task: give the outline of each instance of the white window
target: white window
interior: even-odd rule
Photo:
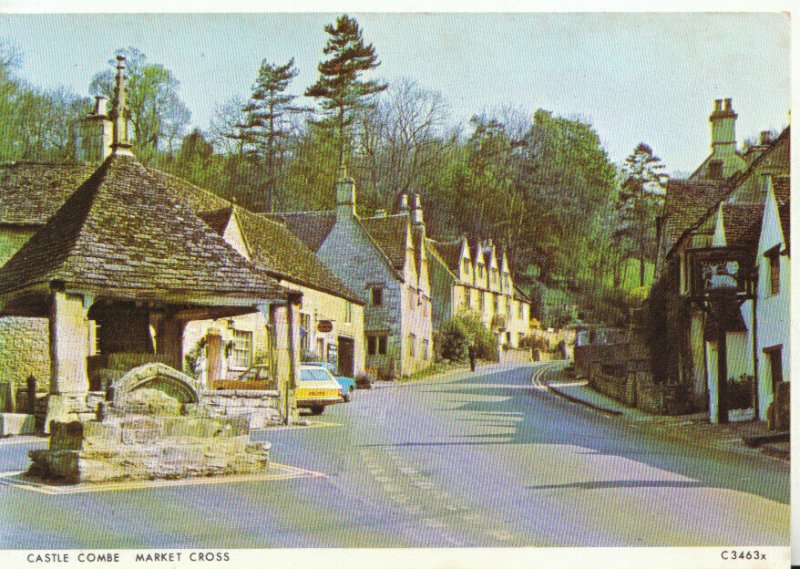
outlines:
[[[347,300],[345,307],[345,323],[349,324],[352,323],[352,303],[348,301]]]
[[[253,344],[253,333],[249,331],[233,330],[233,344],[231,356],[231,367],[236,368],[246,368],[251,365]]]

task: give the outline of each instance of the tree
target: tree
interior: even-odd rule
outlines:
[[[616,233],[617,240],[628,239],[632,242],[633,253],[638,256],[640,263],[640,286],[645,286],[645,262],[655,254],[655,219],[663,203],[665,193],[664,166],[659,157],[655,156],[651,147],[644,143],[639,143],[626,159],[621,171],[622,179],[617,200],[617,209],[619,222]]]
[[[149,64],[145,55],[135,47],[117,49],[115,54],[126,56],[127,94],[128,118],[133,130],[135,147],[149,153],[166,148],[171,154],[175,140],[181,137],[190,123],[191,113],[178,95],[180,83],[171,72],[161,64]],[[109,69],[95,75],[90,86],[90,92],[94,95],[103,95],[114,101],[115,70]],[[112,67],[116,67],[117,61],[113,59],[108,61]]]
[[[215,105],[210,122],[210,137],[211,141],[218,151],[224,154],[231,155],[235,154],[243,156],[246,154],[245,143],[241,125],[246,124],[247,118],[244,109],[247,103],[244,99],[238,96],[234,96],[223,103]]]
[[[284,65],[276,65],[263,60],[253,87],[250,101],[243,108],[246,121],[237,125],[239,129],[237,136],[241,139],[243,151],[256,161],[265,165],[265,175],[261,177],[264,193],[264,208],[270,213],[273,209],[273,201],[279,178],[279,167],[293,126],[288,117],[308,110],[291,104],[297,96],[285,93],[289,85],[299,72],[292,59]]]
[[[317,66],[320,76],[316,83],[305,90],[305,95],[321,100],[321,104],[325,117],[319,124],[335,132],[339,161],[343,161],[352,142],[351,136],[348,132],[359,110],[375,107],[370,100],[373,96],[385,90],[387,85],[374,80],[368,81],[359,79],[363,73],[376,68],[380,65],[373,45],[364,43],[362,31],[355,19],[343,14],[338,18],[335,27],[330,24],[325,27],[325,32],[330,36],[322,54],[331,56]]]

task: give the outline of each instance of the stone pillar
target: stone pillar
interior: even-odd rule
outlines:
[[[220,330],[216,328],[210,328],[207,333],[206,337],[207,341],[206,347],[207,361],[207,373],[209,390],[211,387],[211,382],[216,380],[221,379],[222,371],[223,353],[222,338]]]
[[[167,356],[169,365],[180,371],[183,369],[183,336],[185,323],[174,318],[165,318],[159,324],[157,338],[157,354]]]
[[[290,295],[290,300],[285,304],[271,306],[270,313],[270,325],[274,328],[276,369],[276,375],[279,391],[283,398],[283,407],[281,411],[287,424],[295,417],[297,412],[295,394],[300,363],[299,352],[299,320],[296,309],[291,300],[294,295]]]
[[[82,296],[54,290],[51,295],[51,305],[49,323],[49,349],[51,362],[50,393],[44,431],[48,433],[51,421],[68,421],[77,419],[77,410],[85,405],[85,399],[89,389],[88,371],[87,367],[89,327]]]

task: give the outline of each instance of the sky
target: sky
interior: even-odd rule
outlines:
[[[449,103],[453,122],[467,123],[471,115],[509,104],[531,115],[539,107],[567,117],[580,117],[592,123],[611,159],[620,164],[640,141],[650,145],[672,174],[692,172],[710,151],[708,118],[716,98],[731,98],[739,116],[736,125],[738,142],[769,129],[781,130],[787,125],[791,99],[789,15],[778,13],[367,13],[352,11],[368,41],[374,44],[382,65],[369,76],[390,81],[409,76],[425,88],[441,92]],[[277,14],[0,14],[0,38],[17,46],[25,56],[19,74],[30,83],[47,88],[64,85],[85,96],[94,74],[107,67],[115,49],[134,45],[153,63],[163,63],[181,82],[179,94],[191,111],[193,126],[206,129],[215,106],[234,96],[247,97],[262,59],[281,64],[294,57],[301,73],[289,89],[297,95],[314,82],[327,36],[322,28],[335,20],[337,12]]]

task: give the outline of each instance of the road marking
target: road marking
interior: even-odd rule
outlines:
[[[309,429],[313,428],[334,427],[343,426],[343,424],[334,422],[322,421],[309,422],[309,425],[288,425],[290,426],[278,425],[269,428],[253,429],[250,430],[251,433],[261,433],[278,432],[288,430]]]
[[[214,485],[219,484],[286,480],[300,478],[313,478],[326,477],[324,473],[299,468],[287,465],[271,462],[267,473],[259,474],[189,478],[177,480],[152,480],[117,482],[102,483],[96,484],[85,483],[73,485],[56,485],[48,484],[22,476],[24,471],[0,472],[0,484],[47,495],[60,495],[107,492],[169,487],[182,486]]]

